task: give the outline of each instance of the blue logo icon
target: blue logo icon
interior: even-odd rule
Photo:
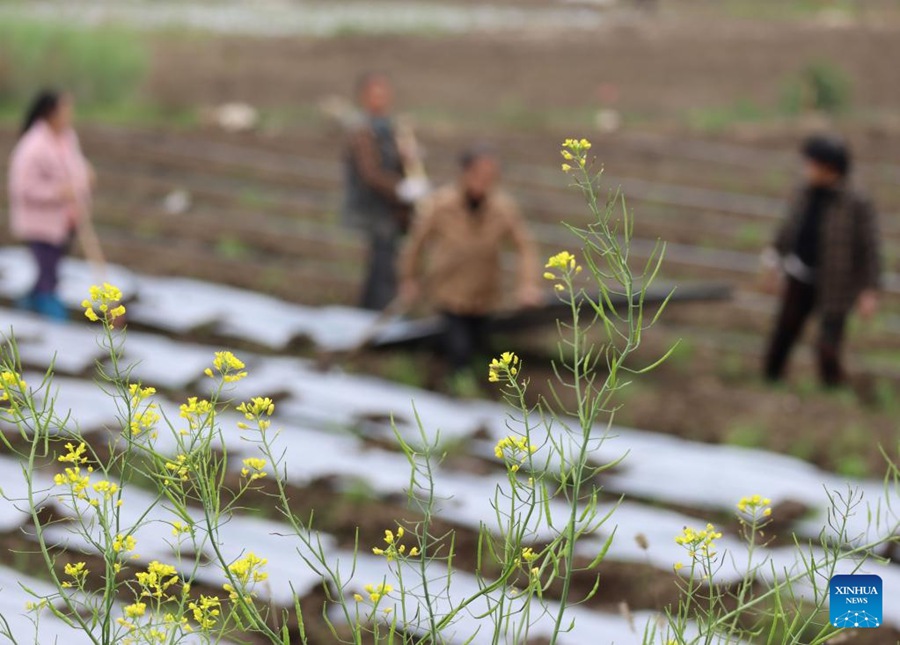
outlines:
[[[882,579],[876,575],[863,575],[836,575],[830,580],[829,591],[830,621],[834,627],[843,628],[876,628],[882,625],[883,620]]]

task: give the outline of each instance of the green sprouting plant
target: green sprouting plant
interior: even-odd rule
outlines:
[[[18,504],[30,513],[31,536],[53,591],[28,590],[35,624],[48,612],[98,645],[253,639],[274,644],[311,643],[299,592],[279,604],[266,596],[270,563],[253,545],[230,544],[229,526],[245,506],[266,504],[280,517],[279,532],[296,546],[296,560],[276,565],[313,574],[323,582],[324,605],[318,608],[335,641],[350,643],[465,643],[475,639],[497,643],[525,643],[538,637],[557,644],[572,627],[574,609],[598,593],[598,568],[614,541],[616,504],[602,505],[599,475],[620,463],[598,460],[597,449],[605,443],[623,390],[634,376],[657,366],[633,364],[643,336],[665,307],[645,317],[643,297],[659,271],[663,245],[652,252],[638,275],[632,268],[630,215],[618,199],[602,202],[592,168],[589,141],[569,139],[562,145],[563,169],[582,192],[595,220],[585,229],[570,227],[581,251],[562,251],[547,260],[545,276],[569,311],[559,323],[559,351],[549,395],[534,400],[521,358],[509,351],[491,361],[487,375],[508,402],[507,434],[497,441],[489,458],[503,471],[474,540],[441,522],[447,501],[441,497],[440,464],[448,445],[418,417],[418,436],[409,437],[395,427],[394,439],[409,465],[408,516],[388,519],[378,544],[362,544],[358,535],[349,558],[334,560],[329,536],[317,532],[315,518],[295,513],[288,473],[303,464],[287,464],[272,418],[276,403],[263,395],[235,404],[227,399],[230,386],[248,375],[244,363],[230,352],[217,352],[205,373],[211,384],[208,397],[189,397],[171,419],[156,400],[155,389],[136,381],[122,359],[126,333],[115,324],[125,313],[120,291],[109,285],[94,287],[84,303],[86,318],[99,323],[108,360],[99,367],[99,384],[117,403],[120,420],[103,445],[82,435],[74,421],[55,407],[52,366],[36,388],[26,385],[12,340],[0,363],[0,418],[19,435],[0,435],[8,451],[20,457],[27,492]],[[833,630],[823,623],[823,582],[841,566],[859,566],[890,537],[864,538],[851,534],[849,520],[861,504],[853,493],[837,498],[817,544],[794,541],[801,560],[790,568],[769,551],[770,501],[758,495],[742,499],[737,508],[744,548],[719,549],[722,534],[711,524],[672,537],[686,550],[686,563],[676,563],[681,599],[643,629],[644,643],[823,643]],[[892,463],[883,505],[876,513],[879,536],[897,535],[896,515],[890,506],[900,475]],[[237,429],[247,456],[234,466],[223,413],[241,414]],[[360,580],[365,558],[381,565],[379,576]],[[469,574],[456,570],[461,548],[471,551]],[[30,637],[11,633],[0,620],[0,632],[13,642],[26,643]],[[719,579],[727,562],[741,575]],[[50,483],[39,474],[51,466],[57,472]],[[614,295],[627,304],[614,308]]]
[[[809,64],[786,83],[781,100],[783,110],[790,115],[813,111],[829,114],[841,114],[851,105],[852,85],[846,74],[839,68],[828,62],[818,62]]]

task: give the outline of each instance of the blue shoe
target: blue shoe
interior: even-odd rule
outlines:
[[[56,294],[37,294],[33,296],[34,302],[34,310],[41,315],[51,320],[58,322],[64,322],[68,320],[68,313],[62,302]]]

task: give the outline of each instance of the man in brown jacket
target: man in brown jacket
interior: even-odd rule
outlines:
[[[428,190],[427,181],[420,178],[406,178],[403,154],[398,144],[394,126],[390,116],[393,99],[392,86],[387,76],[379,72],[371,72],[361,76],[357,86],[357,95],[363,117],[350,134],[345,161],[345,185],[343,211],[344,223],[363,232],[368,237],[369,251],[367,274],[359,304],[365,309],[382,310],[396,297],[397,283],[395,269],[400,242],[407,229],[413,203],[424,196]]]
[[[847,316],[855,309],[866,319],[877,311],[880,276],[880,245],[876,214],[869,200],[849,184],[850,152],[842,141],[833,137],[815,136],[806,141],[802,150],[805,161],[805,183],[792,202],[788,215],[778,231],[773,248],[764,252],[763,261],[767,271],[767,282],[773,286],[782,275],[781,305],[765,359],[765,377],[775,382],[782,377],[792,348],[811,314],[817,311],[820,327],[816,349],[821,380],[828,387],[839,385],[845,377],[841,362],[841,348]]]
[[[519,306],[532,306],[540,303],[539,276],[535,247],[513,199],[496,187],[500,177],[500,164],[495,151],[481,145],[469,151],[461,158],[462,172],[459,182],[441,188],[425,201],[412,229],[409,242],[402,255],[400,264],[401,296],[411,302],[424,292],[444,316],[446,324],[444,350],[454,374],[459,375],[470,367],[474,354],[484,340],[487,317],[500,306],[503,295],[501,287],[501,253],[505,244],[511,244],[518,252],[518,281],[516,299]],[[427,271],[423,266],[426,255],[430,261]]]

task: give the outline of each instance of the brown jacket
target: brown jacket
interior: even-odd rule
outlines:
[[[501,253],[505,243],[512,243],[518,252],[519,288],[535,287],[539,277],[534,243],[512,198],[500,191],[490,195],[477,213],[472,213],[468,207],[462,189],[456,184],[437,190],[424,204],[413,225],[409,242],[401,257],[400,272],[402,278],[417,280],[436,306],[441,310],[460,315],[484,315],[497,308],[501,299]],[[423,262],[427,251],[430,261],[427,272],[423,272]]]
[[[878,288],[881,275],[880,240],[876,213],[869,199],[861,193],[849,186],[842,186],[826,212],[820,235],[820,261],[816,279],[821,311],[827,315],[845,315],[853,308],[861,290]],[[792,253],[803,217],[807,206],[808,190],[800,188],[792,201],[789,212],[777,234],[774,246],[782,258]]]

